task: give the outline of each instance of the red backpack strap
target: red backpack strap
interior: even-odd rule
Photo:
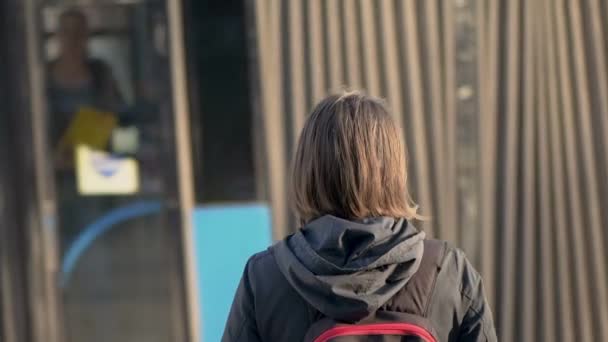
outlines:
[[[409,313],[417,316],[426,317],[428,305],[432,296],[436,281],[446,250],[446,242],[438,240],[433,240],[429,239],[424,241],[424,251],[420,266],[416,272],[403,288],[382,309],[388,311]]]

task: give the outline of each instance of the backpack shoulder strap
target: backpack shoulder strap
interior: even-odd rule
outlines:
[[[395,311],[409,313],[419,316],[426,317],[428,304],[432,296],[436,281],[446,250],[446,242],[438,240],[429,239],[424,241],[424,251],[419,268],[416,272],[403,288],[393,297],[391,308],[386,308],[390,311]]]

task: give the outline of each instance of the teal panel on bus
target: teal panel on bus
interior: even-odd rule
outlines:
[[[246,204],[242,205],[218,206],[202,206],[195,209],[194,216],[194,243],[201,313],[201,321],[202,337],[204,342],[213,342],[220,341],[232,301],[246,262],[252,254],[265,250],[271,243],[271,217],[269,207],[264,204]]]

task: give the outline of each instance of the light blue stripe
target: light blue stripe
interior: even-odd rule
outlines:
[[[117,224],[131,219],[156,213],[162,209],[162,205],[160,201],[139,201],[126,206],[114,209],[109,212],[86,227],[79,235],[70,246],[64,256],[61,269],[62,273],[60,286],[65,286],[68,282],[72,272],[77,262],[83,254],[93,243],[97,239]]]

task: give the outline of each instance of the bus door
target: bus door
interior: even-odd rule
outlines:
[[[28,50],[32,89],[34,142],[43,197],[41,230],[45,232],[44,247],[48,254],[47,283],[51,289],[47,306],[55,341],[186,341],[196,337],[195,328],[189,324],[191,317],[189,276],[188,229],[191,205],[188,152],[186,91],[181,91],[185,83],[179,2],[166,0],[50,1],[27,0]]]

